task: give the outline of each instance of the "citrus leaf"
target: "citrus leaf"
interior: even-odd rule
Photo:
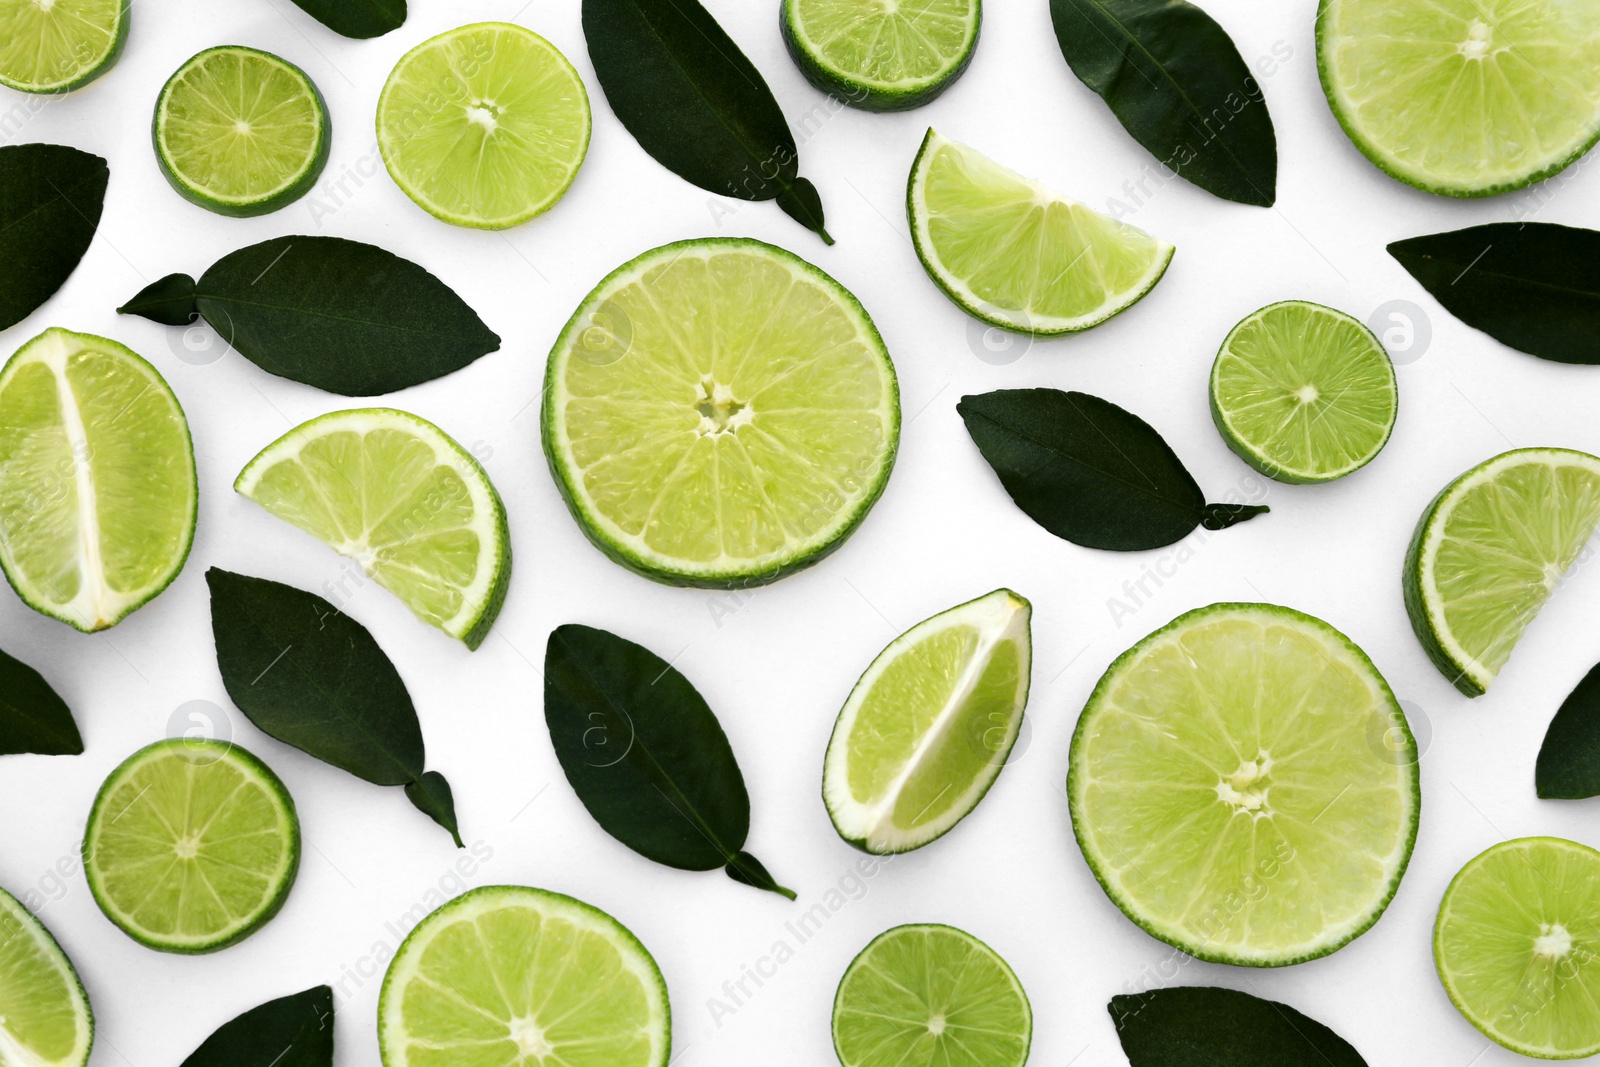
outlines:
[[[26,144],[0,147],[0,331],[18,323],[45,302],[66,282],[87,250],[97,230],[109,178],[106,159],[69,147],[45,144]]]
[[[332,988],[322,984],[302,992],[270,1001],[249,1010],[220,1027],[183,1061],[181,1067],[332,1067],[334,1052],[334,1006]]]
[[[1218,197],[1251,205],[1270,206],[1275,202],[1277,157],[1275,133],[1262,90],[1225,30],[1201,9],[1183,0],[1050,0],[1051,15],[1060,49],[1075,74],[1107,103],[1124,128],[1166,168]]]
[[[1581,799],[1600,795],[1600,665],[1596,665],[1584,677],[1561,705],[1549,726],[1536,761],[1535,779],[1537,796],[1548,799]]]
[[[126,303],[117,309],[117,314],[134,314],[168,326],[186,326],[196,321],[200,314],[196,298],[196,282],[191,276],[174,272],[147,286]]]
[[[1285,1067],[1290,1064],[1323,1067],[1367,1067],[1359,1053],[1334,1031],[1289,1006],[1228,989],[1209,987],[1176,987],[1113,997],[1108,1007],[1131,1067]]]
[[[0,650],[0,754],[78,755],[84,751],[83,743],[69,708],[37,671]]]
[[[1088,394],[1047,389],[1002,390],[963,397],[957,407],[972,438],[1018,507],[1052,534],[1085,547],[1131,552],[1175,543],[1199,526],[1218,531],[1270,510],[1266,506],[1207,503],[1197,483],[1157,431],[1135,415],[1107,401]]]
[[[381,36],[403,25],[407,16],[407,0],[293,0],[296,5],[334,32],[350,38],[367,39]]]

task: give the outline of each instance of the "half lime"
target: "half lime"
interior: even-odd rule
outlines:
[[[870,111],[899,111],[925,105],[943,92],[966,70],[975,50],[981,26],[981,0],[783,0],[780,25],[785,44],[800,70],[814,86],[848,104]]]
[[[59,94],[80,88],[109,71],[121,54],[128,35],[130,0],[0,0],[0,84],[25,92]]]
[[[94,1020],[88,999],[73,965],[47,929],[15,897],[0,889],[0,1064],[19,1067],[82,1067],[87,1063],[93,1042]]]

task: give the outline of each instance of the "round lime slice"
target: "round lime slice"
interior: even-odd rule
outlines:
[[[609,1067],[665,1067],[670,1053],[670,1011],[666,986],[652,956],[628,930],[606,913],[565,895],[519,886],[489,886],[467,892],[424,918],[402,943],[383,981],[379,1004],[379,1042],[383,1067],[486,1067],[550,1065]]]
[[[78,89],[106,73],[118,60],[128,36],[130,0],[0,0],[0,85],[27,92],[56,94]]]
[[[1393,364],[1380,342],[1361,322],[1341,312],[1306,301],[1285,301],[1260,309],[1237,324],[1224,341],[1211,371],[1210,392],[1212,416],[1227,445],[1250,465],[1270,477],[1289,483],[1325,482],[1340,478],[1371,462],[1387,443],[1396,420],[1398,392]]]
[[[662,246],[624,264],[602,281],[571,317],[549,357],[542,422],[544,448],[558,486],[586,535],[611,558],[655,580],[677,585],[740,587],[769,582],[818,561],[852,533],[884,489],[896,453],[900,426],[898,386],[889,356],[870,318],[851,294],[830,277],[787,251],[753,240],[707,239]]]
[[[1356,146],[1379,167],[1396,178],[1427,191],[1455,196],[1485,196],[1516,189],[1557,173],[1584,154],[1600,137],[1600,4],[1568,0],[1321,0],[1317,23],[1318,67],[1333,112]]]
[[[1396,890],[1415,841],[1420,800],[1416,745],[1393,693],[1366,655],[1333,626],[1292,609],[1260,604],[1218,604],[1189,612],[1141,641],[1112,664],[1093,692],[1074,733],[1067,786],[1075,834],[1091,869],[1118,908],[1150,934],[1203,961],[1278,967],[1330,954],[1375,924]]]
[[[88,1061],[95,1033],[91,1007],[74,967],[50,933],[15,897],[0,889],[0,978],[0,1064],[22,1067],[83,1067]]]
[[[1504,841],[1473,858],[1452,880],[1441,901],[1434,932],[1434,958],[1442,982],[1455,1007],[1477,1028],[1496,1043],[1526,1056],[1550,1059],[1582,1058],[1600,1053],[1600,969],[1594,965],[1600,949],[1600,852],[1572,841],[1548,836]]]
[[[248,937],[278,913],[286,900],[298,870],[301,838],[294,805],[282,782],[263,762],[236,745],[193,738],[158,742],[135,753],[114,770],[99,791],[89,817],[83,847],[85,875],[97,903],[110,920],[137,942],[158,950],[190,954],[218,951]]]
[[[402,57],[382,90],[377,109],[377,141],[389,174],[409,198],[435,217],[455,225],[491,229],[512,227],[548,210],[566,193],[584,160],[590,139],[591,117],[588,97],[580,77],[561,52],[539,35],[510,23],[478,23],[457,28],[422,43]]]
[[[1534,448],[1504,452],[1458,477],[1431,502],[1419,521],[1406,556],[1403,577],[1404,600],[1414,630],[1431,660],[1465,694],[1476,697],[1486,692],[1526,630],[1600,526],[1600,457],[1566,449]]]
[[[850,105],[872,111],[898,111],[922,106],[941,94],[965,71],[974,53],[981,27],[981,0],[783,0],[780,24],[784,40],[797,66],[813,85]]]

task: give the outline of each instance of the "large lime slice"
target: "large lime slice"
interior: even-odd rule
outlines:
[[[1600,852],[1569,840],[1543,837],[1505,841],[1490,848],[1466,864],[1450,883],[1441,903],[1434,931],[1434,957],[1441,980],[1454,1005],[1476,1027],[1495,1042],[1524,1055],[1552,1059],[1580,1058],[1600,1053],[1600,859]]]
[[[192,954],[216,951],[237,943],[264,925],[282,908],[298,871],[301,836],[294,806],[281,780],[257,758],[235,745],[200,739],[160,741],[135,753],[114,770],[98,793],[89,817],[83,847],[85,874],[94,897],[106,916],[136,941],[158,950]]]
[[[1456,687],[1471,697],[1484,694],[1508,659],[1516,644],[1600,526],[1600,458],[1581,452],[1548,447],[1508,451],[1470,470],[1451,483],[1430,504],[1419,521],[1407,553],[1403,576],[1403,594],[1412,626],[1429,657]]]
[[[467,892],[426,917],[403,942],[384,979],[379,1002],[380,1059],[390,1067],[663,1067],[670,1053],[670,1011],[665,983],[651,955],[628,930],[607,914],[565,895],[519,886],[490,886]]]
[[[181,570],[192,544],[197,506],[196,472],[187,422],[175,396],[155,369],[126,347],[104,338],[52,328],[20,348],[0,372],[0,567],[23,600],[37,610],[87,632],[109,627],[165,589]]]
[[[62,93],[77,89],[106,73],[118,59],[128,36],[130,0],[0,0],[0,84],[22,91],[40,93]]]
[[[1412,852],[1420,801],[1416,746],[1393,693],[1366,655],[1331,625],[1291,609],[1260,604],[1219,604],[1189,612],[1141,641],[1112,664],[1093,692],[1074,733],[1067,786],[1076,837],[1090,867],[1116,905],[1148,933],[1204,961],[1275,967],[1327,955],[1376,923],[1394,893]]]
[[[921,622],[885,648],[861,677],[838,717],[825,759],[822,794],[839,835],[868,852],[909,852],[943,835],[976,807],[1000,773],[1020,730],[1030,682],[1030,603],[1008,589],[1001,589]]]
[[[874,111],[906,110],[926,104],[948,88],[966,69],[976,48],[981,22],[981,0],[784,0],[781,15],[782,36],[794,61],[813,85],[852,106]]]
[[[725,587],[763,584],[818,561],[854,531],[883,490],[895,457],[900,426],[898,385],[882,339],[861,305],[839,283],[789,252],[752,240],[708,239],[662,246],[623,265],[602,281],[568,321],[549,358],[543,409],[543,444],[558,485],[586,535],[611,558],[647,576],[670,584]]]
[[[1318,64],[1323,87],[1335,115],[1356,146],[1386,173],[1425,190],[1455,196],[1484,196],[1515,189],[1555,174],[1585,153],[1600,136],[1600,6],[1587,0],[1322,0],[1317,21]]]
[[[75,969],[48,930],[14,897],[0,889],[0,1065],[20,1067],[82,1067],[87,1063],[93,1041],[94,1023],[90,1005]]]

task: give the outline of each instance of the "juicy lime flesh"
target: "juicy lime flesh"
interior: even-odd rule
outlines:
[[[71,86],[106,61],[118,46],[123,17],[122,0],[53,0],[48,4],[35,0],[0,0],[0,81],[33,91],[47,91]]]
[[[1117,904],[1146,930],[1200,958],[1262,964],[1292,962],[1329,952],[1366,928],[1384,908],[1409,856],[1417,818],[1415,750],[1408,737],[1406,754],[1378,742],[1403,715],[1375,669],[1328,627],[1297,613],[1245,606],[1195,611],[1144,641],[1107,674],[1083,715],[1074,744],[1070,790],[1075,828],[1091,866]]]
[[[92,1030],[89,1007],[76,973],[53,939],[19,901],[0,890],[0,1063],[31,1067],[76,1067],[86,1061]]]
[[[792,17],[809,51],[837,75],[879,89],[915,89],[937,81],[960,62],[970,47],[976,28],[977,0],[902,0],[887,4],[877,0],[791,0]]]
[[[1442,900],[1435,932],[1435,958],[1439,973],[1453,1001],[1469,1020],[1492,1039],[1525,1054],[1555,1058],[1585,1056],[1600,1051],[1600,859],[1600,853],[1572,842],[1547,837],[1505,842],[1476,857],[1457,875]]]

